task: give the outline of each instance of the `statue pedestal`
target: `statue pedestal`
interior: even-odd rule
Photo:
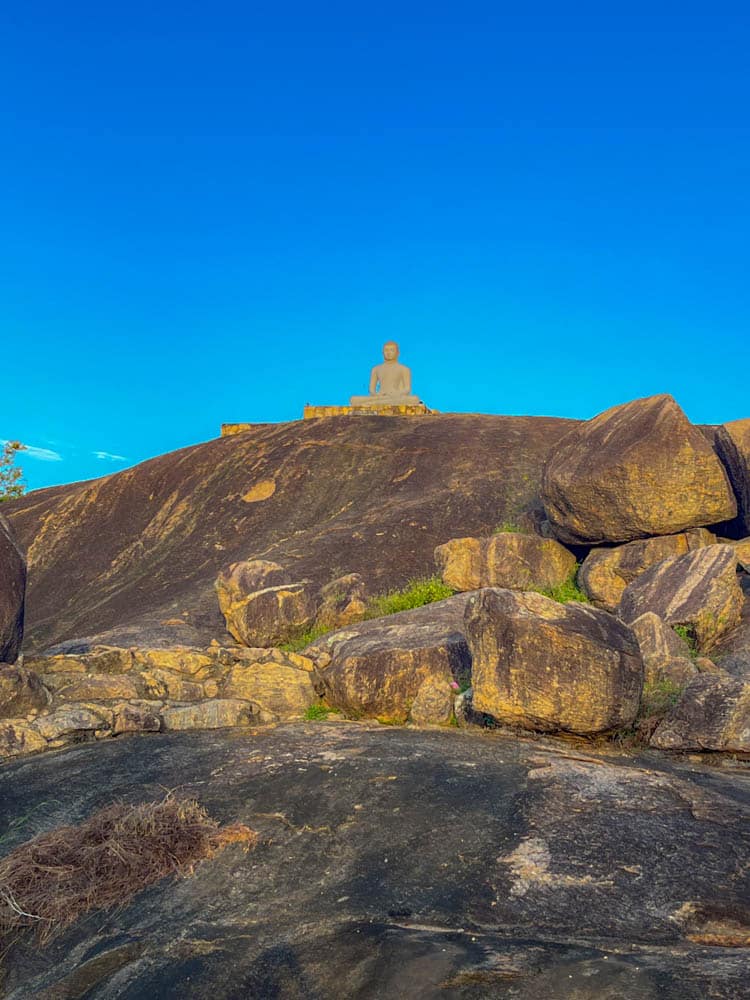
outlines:
[[[361,405],[337,406],[321,406],[305,405],[303,413],[303,420],[335,416],[415,416],[428,415],[432,412],[424,403],[386,404],[373,404],[369,403]]]

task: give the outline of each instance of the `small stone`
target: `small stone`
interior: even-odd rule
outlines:
[[[536,535],[517,532],[502,532],[489,537],[475,538],[455,538],[435,548],[435,559],[444,584],[457,591],[464,592],[492,586],[521,590],[553,589],[565,583],[574,572],[576,561],[574,555],[557,541]]]

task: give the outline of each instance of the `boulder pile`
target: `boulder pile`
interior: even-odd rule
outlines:
[[[24,560],[0,517],[0,654],[0,757],[123,733],[237,726],[304,717],[312,708],[398,725],[497,725],[590,738],[630,732],[662,749],[750,751],[750,615],[745,595],[750,565],[750,455],[747,420],[706,432],[691,425],[671,396],[659,396],[618,406],[570,430],[547,459],[538,502],[490,536],[448,538],[434,550],[437,571],[454,596],[396,614],[373,618],[364,579],[357,574],[338,575],[321,587],[270,560],[232,562],[216,578],[217,600],[233,642],[214,640],[208,648],[94,645],[15,662],[23,633]]]

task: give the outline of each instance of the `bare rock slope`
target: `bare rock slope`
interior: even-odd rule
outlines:
[[[467,415],[434,415],[421,418],[339,418],[252,427],[249,431],[171,453],[103,479],[35,492],[3,506],[29,561],[26,649],[37,650],[80,637],[105,634],[116,645],[168,642],[200,643],[225,632],[213,585],[218,573],[233,561],[262,558],[280,563],[298,579],[309,578],[319,586],[344,573],[360,572],[372,593],[401,585],[412,576],[434,572],[433,548],[455,536],[490,534],[504,519],[516,517],[536,496],[544,460],[557,442],[576,422],[549,418]]]

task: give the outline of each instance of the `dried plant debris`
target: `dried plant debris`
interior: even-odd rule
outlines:
[[[39,836],[15,849],[0,861],[0,938],[14,936],[18,931],[32,930],[41,945],[51,940],[91,910],[104,910],[125,904],[141,890],[169,875],[189,876],[198,862],[212,857],[230,843],[243,843],[248,850],[256,844],[257,834],[242,824],[220,827],[197,802],[169,795],[162,800],[134,806],[117,802],[97,812],[80,825],[62,827]]]

